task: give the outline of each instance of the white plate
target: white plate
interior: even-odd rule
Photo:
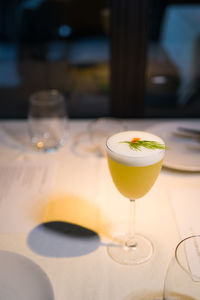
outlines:
[[[200,130],[200,121],[176,121],[178,122],[171,121],[167,121],[169,122],[160,123],[148,128],[147,127],[147,131],[151,132],[161,137],[165,142],[166,146],[170,148],[166,152],[163,165],[166,167],[178,170],[187,171],[194,171],[192,172],[200,171],[200,138],[198,142],[192,138],[181,136],[176,135],[177,132],[181,132],[177,129],[180,127],[184,127],[189,128],[196,129]]]
[[[21,255],[12,252],[4,251],[0,251],[0,300],[53,300],[54,298],[53,290],[50,282],[47,276],[39,266],[29,259]]]

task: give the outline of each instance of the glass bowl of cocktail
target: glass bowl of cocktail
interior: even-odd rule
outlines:
[[[108,245],[107,250],[112,259],[122,264],[139,264],[149,260],[153,253],[153,247],[152,242],[143,236],[135,232],[135,200],[142,197],[151,189],[159,174],[161,169],[166,147],[163,140],[159,137],[150,133],[142,131],[125,131],[114,134],[107,139],[106,146],[108,164],[112,179],[116,187],[121,194],[130,200],[130,213],[129,228],[128,233],[114,238],[120,243]]]

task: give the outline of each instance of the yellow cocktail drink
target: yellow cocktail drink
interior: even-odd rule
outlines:
[[[124,264],[139,264],[145,262],[152,256],[153,248],[151,241],[139,234],[135,232],[135,200],[145,195],[151,188],[159,174],[162,164],[166,148],[162,139],[157,136],[147,132],[139,131],[127,131],[116,133],[107,139],[106,148],[109,168],[114,184],[121,194],[130,200],[131,209],[130,210],[129,229],[127,233],[118,235],[116,240],[118,244],[117,247],[113,247],[112,242],[107,248],[109,255],[117,262]]]
[[[162,160],[154,164],[146,166],[130,166],[119,163],[115,161],[108,157],[108,162],[110,171],[115,185],[121,194],[130,199],[137,199],[143,196],[150,190],[156,179],[159,173],[162,166]]]
[[[136,139],[142,141],[151,141],[163,144],[165,143],[158,137],[152,134],[146,132],[130,131],[126,132],[121,132],[110,137],[107,142],[107,147],[108,163],[111,175],[114,183],[117,188],[121,194],[130,199],[137,199],[145,195],[151,188],[159,174],[162,164],[165,150],[161,149],[148,149],[142,146],[138,149],[131,148],[129,144],[124,141],[130,141]]]

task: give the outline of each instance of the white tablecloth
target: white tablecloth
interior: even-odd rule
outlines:
[[[159,177],[150,192],[136,203],[136,229],[151,239],[154,245],[154,253],[152,259],[146,263],[136,266],[124,266],[113,261],[108,255],[106,249],[106,244],[113,232],[122,229],[128,221],[129,211],[129,201],[119,194],[112,183],[105,158],[88,157],[78,157],[72,150],[72,142],[75,135],[87,127],[88,121],[70,121],[70,136],[66,144],[54,154],[39,154],[29,150],[26,121],[0,121],[0,162],[19,162],[44,160],[55,161],[56,167],[53,176],[53,184],[48,197],[42,205],[36,205],[37,208],[32,216],[34,220],[34,226],[28,230],[4,232],[0,227],[0,250],[7,250],[24,255],[40,265],[49,278],[53,287],[55,300],[100,300],[161,299],[165,275],[169,261],[176,245],[180,238],[171,205],[168,198],[167,187],[172,186],[188,185],[186,186],[199,186],[200,173],[186,173],[169,170],[163,168]],[[41,224],[59,221],[78,225],[97,233],[91,237],[82,238],[53,233],[45,237]],[[126,125],[131,129],[145,129],[161,120],[128,120]],[[7,222],[13,222],[7,215]],[[16,194],[16,201],[21,196]]]

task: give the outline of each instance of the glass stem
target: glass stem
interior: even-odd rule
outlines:
[[[125,241],[125,246],[129,248],[136,248],[137,244],[135,238],[135,201],[134,199],[130,199],[130,212],[129,223],[128,238],[126,242]]]

